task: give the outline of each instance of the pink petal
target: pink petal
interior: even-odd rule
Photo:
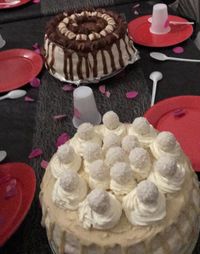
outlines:
[[[40,54],[41,54],[41,52],[40,48],[38,48],[34,50],[35,53]]]
[[[11,180],[11,175],[10,174],[6,174],[0,177],[0,184],[3,184]]]
[[[6,199],[13,197],[17,194],[16,183],[17,183],[16,179],[12,179],[6,187],[5,198]]]
[[[134,12],[134,15],[139,15],[139,13],[136,9]]]
[[[35,88],[38,88],[40,85],[40,79],[38,78],[34,78],[30,83],[31,86]]]
[[[185,115],[186,114],[186,110],[181,108],[179,109],[178,109],[173,112],[175,118],[176,117],[181,117]]]
[[[31,102],[36,101],[34,99],[28,96],[26,96],[25,95],[24,100],[28,102]]]
[[[60,114],[62,115],[57,115],[53,116],[53,119],[56,120],[60,120],[66,117],[66,114]]]
[[[33,149],[29,155],[28,158],[30,159],[38,157],[43,154],[43,151],[39,148],[35,148],[37,149]]]
[[[40,3],[40,0],[33,0],[33,3],[37,4]]]
[[[184,52],[184,48],[179,46],[180,47],[176,47],[172,49],[173,52],[177,54],[180,54]]]
[[[1,214],[0,216],[0,226],[4,224],[5,222],[4,218]]]
[[[46,169],[48,165],[48,162],[44,160],[42,160],[40,166],[42,167],[40,168]]]
[[[126,97],[129,99],[133,99],[133,98],[137,97],[138,93],[137,91],[130,91],[126,93]]]
[[[67,142],[70,138],[68,134],[67,133],[63,133],[57,138],[56,145],[57,148]]]
[[[164,24],[164,28],[167,28],[169,25],[169,20],[168,17]]]
[[[63,90],[68,92],[69,91],[73,91],[74,89],[74,87],[72,85],[68,84],[64,85],[62,88]]]
[[[111,94],[110,91],[106,91],[105,94],[105,96],[109,98]]]
[[[32,47],[33,49],[37,49],[40,48],[39,44],[37,42],[33,44]]]
[[[101,85],[100,87],[99,85],[99,91],[103,94],[107,93],[106,92],[106,90],[105,85]]]
[[[74,108],[74,116],[79,119],[81,116],[81,115],[78,109]]]

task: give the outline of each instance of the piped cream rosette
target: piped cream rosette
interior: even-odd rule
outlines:
[[[150,125],[146,118],[142,117],[137,117],[133,122],[128,128],[128,135],[133,135],[137,137],[141,145],[142,146],[146,148],[149,147],[152,142],[153,142],[157,135],[157,131],[154,129],[152,125]]]
[[[121,123],[118,116],[115,112],[111,111],[109,111],[104,114],[102,119],[103,123],[103,125],[99,126],[100,127],[96,129],[98,134],[103,138],[112,133],[113,133],[120,137],[121,138],[125,136],[127,132],[126,127],[127,126],[122,123]]]
[[[65,143],[64,145],[59,146],[56,154],[55,154],[50,162],[51,169],[52,173],[55,178],[59,178],[63,172],[64,172],[70,169],[75,171],[79,171],[82,161],[81,157],[76,153],[75,152],[72,146],[69,145],[69,143]]]
[[[82,156],[86,147],[88,146],[88,142],[93,143],[99,144],[101,147],[102,141],[98,134],[94,131],[94,127],[92,124],[88,123],[83,123],[78,127],[77,132],[74,137],[70,140],[70,144],[74,149],[76,152]]]
[[[126,215],[129,221],[132,225],[139,225],[143,226],[151,224],[161,220],[166,216],[166,203],[165,196],[161,193],[159,191],[155,184],[147,180],[144,180],[138,184],[136,188],[123,198],[123,203],[122,205]]]
[[[89,194],[84,201],[80,203],[79,208],[79,219],[85,229],[95,228],[96,229],[104,230],[112,228],[117,224],[120,219],[122,213],[122,209],[121,204],[115,197],[115,196],[101,189],[93,189]]]
[[[54,186],[52,197],[53,202],[58,206],[63,209],[75,210],[77,209],[80,202],[84,199],[87,194],[87,185],[84,179],[79,176],[75,171],[72,170],[68,170],[62,174],[60,178],[58,178]]]

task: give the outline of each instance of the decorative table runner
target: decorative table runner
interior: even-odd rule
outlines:
[[[41,12],[44,14],[51,14],[56,13],[62,11],[66,9],[74,10],[82,8],[93,8],[98,7],[113,6],[117,4],[133,3],[133,0],[81,0],[83,1],[75,0],[42,0],[41,3]]]

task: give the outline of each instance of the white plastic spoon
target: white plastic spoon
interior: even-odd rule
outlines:
[[[155,71],[151,73],[149,77],[153,82],[152,94],[151,101],[151,106],[153,106],[155,101],[156,92],[157,88],[157,82],[161,80],[163,77],[162,73],[158,71]]]
[[[7,152],[3,150],[0,150],[0,162],[4,160],[6,158],[7,154]]]
[[[193,25],[194,23],[195,22],[183,21],[169,21],[169,24],[178,25],[185,25],[183,24],[188,25]],[[148,18],[148,22],[151,23],[152,23],[152,18],[150,18],[152,17]]]
[[[9,99],[15,99],[25,96],[27,92],[23,90],[22,90],[18,89],[20,90],[15,90],[11,91],[5,95],[0,97],[0,100]]]
[[[177,61],[192,62],[200,62],[200,60],[196,59],[187,59],[183,58],[169,57],[166,55],[162,53],[158,52],[151,52],[150,55],[151,57],[157,60],[162,61],[170,60]]]

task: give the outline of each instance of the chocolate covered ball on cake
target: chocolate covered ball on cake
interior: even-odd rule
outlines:
[[[134,47],[132,42],[127,33],[127,24],[123,18],[118,14],[114,12],[101,9],[96,9],[98,10],[71,12],[65,12],[60,14],[55,17],[48,23],[44,41],[44,50],[45,64],[50,73],[62,81],[69,80],[77,84],[83,81],[93,81],[112,74],[126,67],[127,65],[136,61],[138,57],[138,53]]]

